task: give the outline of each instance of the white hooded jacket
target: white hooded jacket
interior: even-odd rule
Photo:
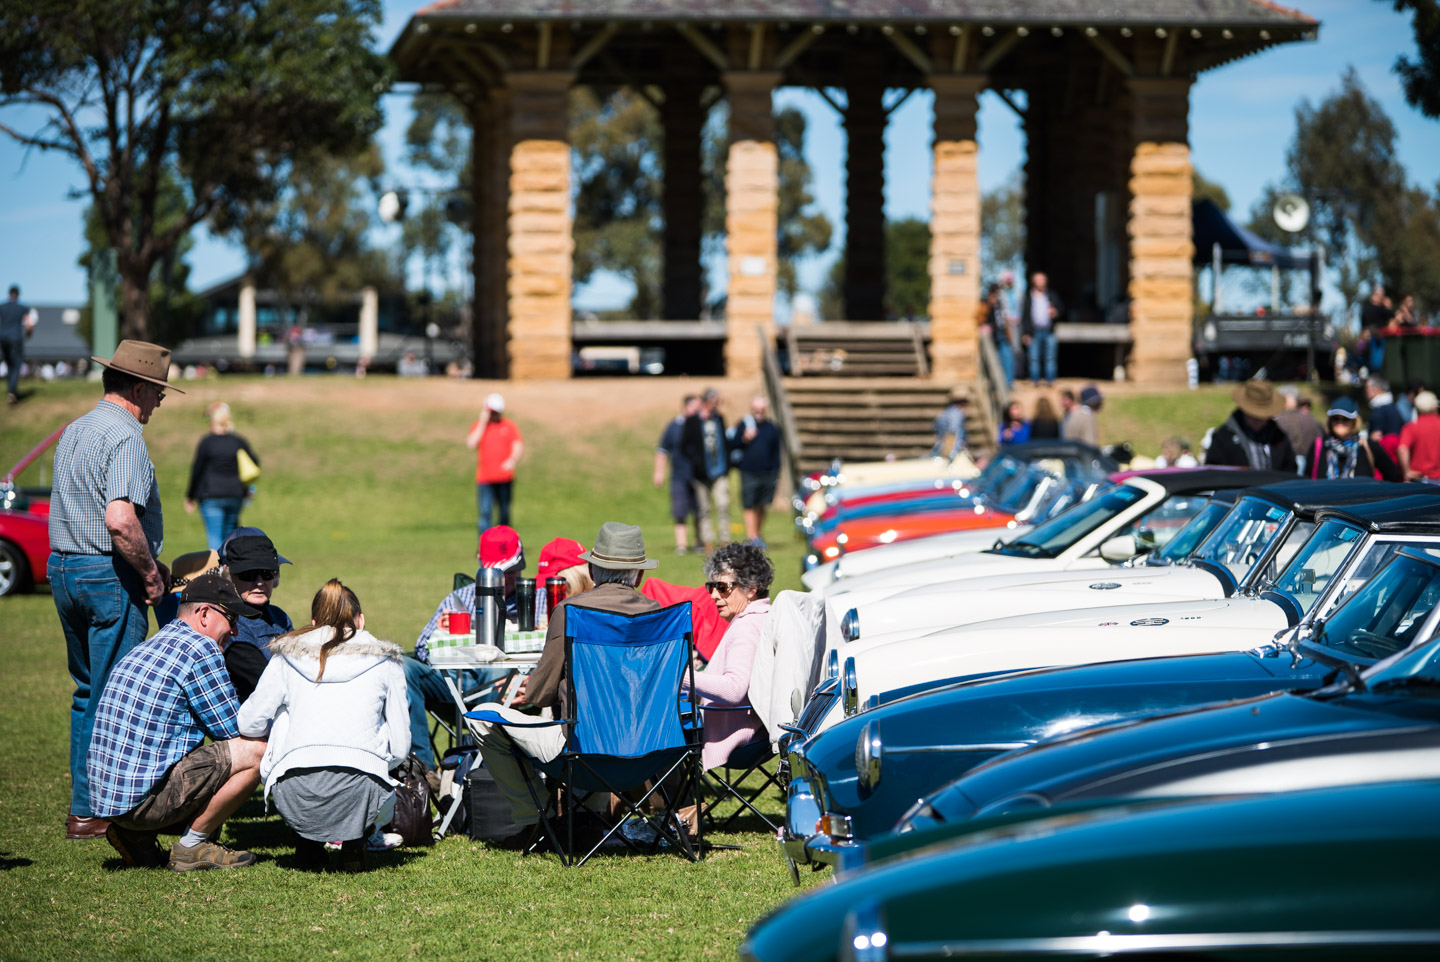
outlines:
[[[408,754],[411,742],[401,648],[361,630],[328,654],[322,679],[317,683],[320,647],[334,634],[327,626],[271,642],[272,657],[252,695],[239,710],[238,727],[243,736],[270,739],[260,767],[267,798],[276,780],[293,769],[342,767],[369,773],[395,786],[388,773]]]

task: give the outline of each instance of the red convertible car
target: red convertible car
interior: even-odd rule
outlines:
[[[16,480],[26,469],[56,443],[64,430],[63,425],[28,453],[0,479],[0,596],[33,589],[35,585],[47,582],[47,565],[50,549],[48,534],[49,487],[17,487]]]

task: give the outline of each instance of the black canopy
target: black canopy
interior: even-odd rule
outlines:
[[[1210,199],[1192,201],[1192,225],[1196,264],[1202,266],[1212,262],[1214,244],[1220,243],[1222,263],[1266,267],[1275,266],[1285,269],[1307,269],[1310,263],[1309,255],[1295,252],[1265,240],[1234,222]]]

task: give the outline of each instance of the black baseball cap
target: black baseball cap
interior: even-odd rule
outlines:
[[[257,569],[276,570],[281,560],[270,538],[262,534],[257,536],[243,536],[232,539],[225,547],[225,561],[230,571],[235,572],[253,571]]]
[[[242,538],[251,537],[265,538],[269,542],[268,536],[262,529],[252,526],[241,526],[234,529],[225,539],[219,551],[219,555],[221,563],[228,566],[232,565],[228,552],[232,543]],[[276,560],[282,564],[292,564],[285,556],[276,554]],[[274,567],[273,563],[269,566]]]
[[[253,617],[260,614],[259,610],[242,599],[229,579],[217,573],[208,573],[196,577],[187,584],[180,594],[180,604],[207,604],[216,605],[242,617]]]

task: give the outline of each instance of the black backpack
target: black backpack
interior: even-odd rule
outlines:
[[[426,779],[426,766],[412,751],[392,774],[401,783],[396,790],[396,801],[393,818],[387,829],[401,835],[406,846],[432,845],[434,841],[431,807],[432,799],[430,787]]]

